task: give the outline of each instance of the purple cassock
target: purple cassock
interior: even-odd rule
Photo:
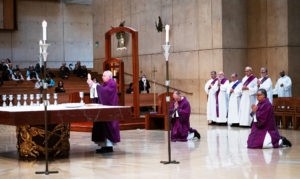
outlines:
[[[97,142],[102,142],[108,139],[112,142],[115,143],[120,142],[120,135],[119,122],[117,121],[114,121],[110,122],[95,122],[93,127],[92,134],[92,141]],[[113,79],[111,79],[107,82],[101,85],[97,85],[98,101],[99,104],[117,106],[118,102],[117,85]]]
[[[267,132],[271,135],[272,144],[274,148],[278,148],[279,146],[279,141],[282,137],[280,136],[277,128],[273,110],[272,105],[266,97],[265,100],[261,102],[259,102],[257,106],[258,108],[256,112],[257,123],[253,121],[252,126],[251,132],[248,138],[247,145],[248,143],[248,148],[263,148],[263,145],[265,137]],[[252,112],[251,115],[253,115]]]
[[[171,106],[170,105],[170,110],[169,112],[171,120],[171,140],[172,142],[181,141],[187,141],[188,134],[196,131],[195,129],[190,128],[190,122],[189,120],[191,111],[189,102],[187,100],[184,96],[182,100],[178,102],[179,105],[177,110],[179,115],[179,117],[176,117],[172,118],[172,115],[174,114],[176,110],[174,110],[175,99],[173,102]]]

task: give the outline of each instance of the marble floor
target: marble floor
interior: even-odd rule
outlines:
[[[121,142],[114,148],[115,152],[111,154],[97,154],[93,151],[98,148],[90,140],[90,133],[76,132],[71,132],[71,149],[69,158],[52,161],[49,165],[49,170],[56,170],[60,173],[46,176],[44,175],[36,175],[34,171],[41,171],[45,169],[45,165],[43,161],[19,161],[16,149],[15,127],[7,126],[0,126],[0,178],[65,178],[105,178],[129,179],[142,178],[142,179],[153,178],[185,179],[192,178],[212,178],[210,179],[223,178],[239,179],[246,178],[255,179],[294,178],[300,179],[300,130],[280,130],[281,135],[287,137],[293,144],[293,148],[271,149],[262,149],[251,150],[246,148],[246,142],[250,129],[244,128],[221,126],[208,126],[204,115],[192,115],[191,120],[192,127],[198,129],[201,135],[201,140],[190,141],[185,143],[172,143],[172,158],[180,162],[180,164],[176,164],[166,165],[160,164],[160,160],[167,160],[167,133],[163,131],[131,130],[125,131],[121,131]]]

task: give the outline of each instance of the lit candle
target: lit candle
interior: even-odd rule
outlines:
[[[43,32],[43,40],[46,41],[47,39],[46,29],[47,27],[47,22],[45,20],[42,22]]]
[[[166,34],[166,43],[170,42],[169,41],[169,34],[170,26],[168,24],[165,26]]]

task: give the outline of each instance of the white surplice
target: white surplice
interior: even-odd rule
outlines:
[[[227,79],[225,83],[220,85],[220,90],[218,96],[219,113],[219,117],[217,117],[217,121],[215,122],[220,123],[226,123],[227,121],[228,104],[228,98],[227,89],[229,85],[229,81]]]
[[[235,88],[234,90],[230,95],[230,89],[231,91],[232,87],[237,81],[233,81],[235,82],[232,82],[228,85],[227,92],[229,96],[228,116],[228,123],[230,124],[234,124],[232,123],[238,124],[239,122],[239,112],[240,102],[242,91],[241,92],[242,85],[241,81]]]
[[[269,78],[266,80],[261,84],[260,85],[259,89],[265,89],[267,92],[267,97],[272,105],[273,96],[272,83],[272,82],[271,78]],[[263,78],[258,79],[261,81],[262,81]]]
[[[276,84],[274,89],[273,90],[273,94],[278,94],[278,97],[292,97],[292,93],[291,89],[292,85],[292,81],[291,81],[290,77],[289,77],[285,75],[284,77],[279,78]],[[279,85],[281,84],[285,85],[282,87]]]
[[[208,81],[205,86],[205,90],[208,95],[207,108],[207,120],[210,120],[216,122],[217,117],[216,116],[216,93],[218,90],[218,84],[217,80],[211,88],[212,89],[208,89],[209,85],[211,85],[211,84],[214,79],[212,79]]]
[[[251,110],[251,105],[256,103],[256,94],[258,89],[257,86],[257,78],[255,78],[246,86],[250,89],[246,90],[242,90],[242,87],[239,89],[242,91],[242,95],[240,103],[239,116],[239,120],[240,126],[250,126],[252,121],[252,117],[250,116]],[[242,85],[243,85],[245,81],[247,81],[248,78],[249,77],[245,76],[242,81]]]

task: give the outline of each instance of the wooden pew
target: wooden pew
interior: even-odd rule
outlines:
[[[140,93],[140,107],[154,106],[154,97],[156,98],[156,103],[158,100],[158,95],[153,93],[145,93],[147,94],[142,93],[141,95]],[[125,94],[125,106],[133,106],[133,95],[131,94]],[[157,105],[157,104],[155,105],[156,107]]]

